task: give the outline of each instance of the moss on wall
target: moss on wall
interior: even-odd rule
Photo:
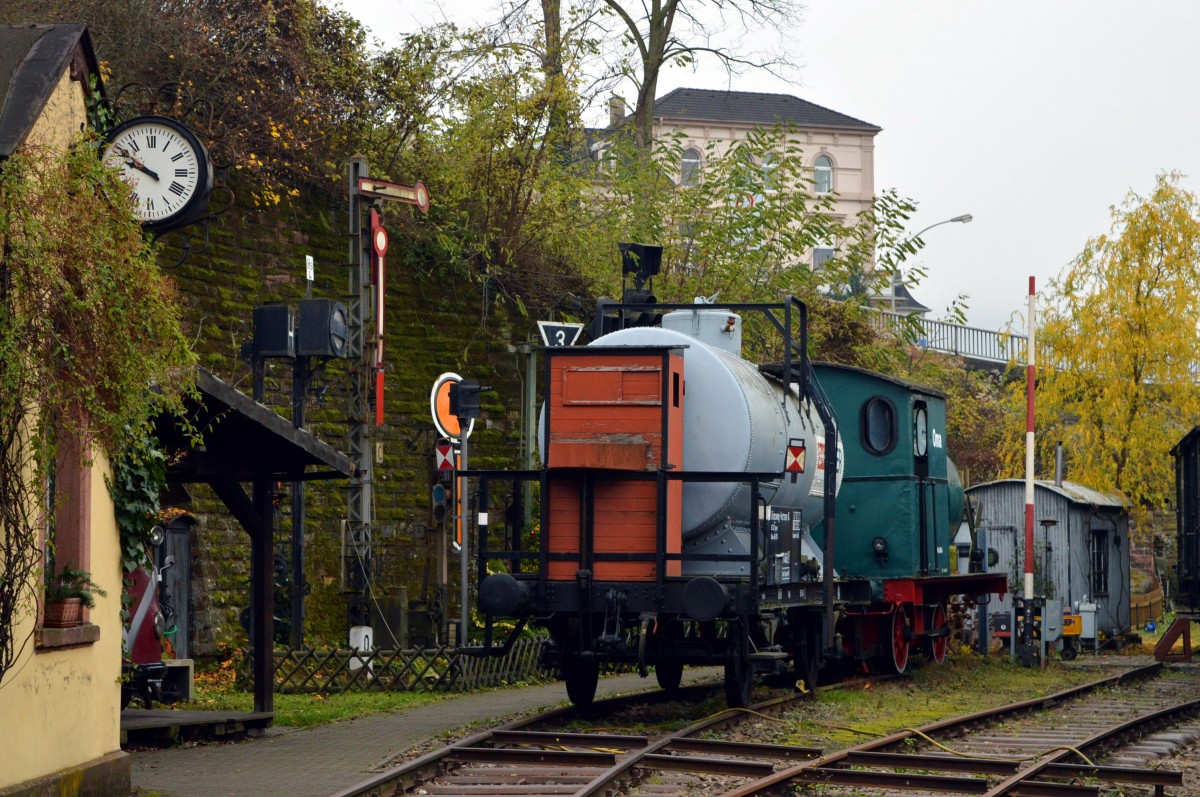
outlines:
[[[484,306],[474,285],[462,284],[447,265],[425,262],[404,247],[404,228],[425,221],[406,206],[386,209],[391,237],[387,279],[386,424],[377,431],[384,457],[376,472],[375,586],[378,592],[405,585],[411,599],[425,598],[437,581],[430,536],[413,539],[420,524],[429,524],[429,494],[435,433],[429,415],[429,390],[438,374],[451,370],[478,378],[497,389],[485,397],[485,414],[471,443],[481,465],[511,464],[516,458],[521,364],[513,348],[514,327],[504,310]],[[181,264],[169,270],[181,290],[186,326],[203,366],[250,395],[253,375],[244,354],[252,338],[254,306],[279,301],[296,308],[305,291],[305,254],[315,257],[316,277],[312,295],[346,301],[349,282],[345,199],[302,198],[266,211],[235,206],[208,229],[186,228],[192,248]],[[237,613],[249,603],[248,573],[250,548],[247,536],[207,487],[191,487],[193,511],[200,519],[192,601],[195,609],[193,651],[209,656],[222,647],[246,644]],[[346,511],[346,482],[317,482],[307,487],[306,558],[310,592],[305,602],[310,639],[341,644],[346,640],[345,599],[341,591],[341,523]],[[317,369],[305,413],[309,430],[343,452],[348,452],[348,363],[332,360]],[[288,361],[268,360],[263,403],[290,418],[292,367]],[[281,496],[277,518],[277,553],[290,557],[290,497]],[[182,236],[174,234],[163,241],[162,262],[168,267],[182,256]],[[522,340],[529,325],[519,323]]]

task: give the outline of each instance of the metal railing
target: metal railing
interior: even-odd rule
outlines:
[[[868,307],[870,323],[876,330],[933,351],[960,357],[983,364],[999,367],[1011,362],[1025,363],[1026,336],[1007,332],[1000,332],[907,315]]]

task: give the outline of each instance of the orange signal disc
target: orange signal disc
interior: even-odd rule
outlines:
[[[449,394],[451,385],[461,381],[461,377],[453,373],[444,373],[435,381],[431,394],[431,412],[434,425],[437,430],[442,436],[456,440],[462,438],[462,430],[458,417],[450,412]],[[466,435],[469,437],[473,428],[474,419],[467,426]]]

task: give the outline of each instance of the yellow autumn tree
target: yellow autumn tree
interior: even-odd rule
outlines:
[[[1048,286],[1040,315],[1037,408],[1038,433],[1046,463],[1056,440],[1067,446],[1070,479],[1096,488],[1117,491],[1128,497],[1137,516],[1166,505],[1174,491],[1173,463],[1169,451],[1182,434],[1200,421],[1200,388],[1196,367],[1200,360],[1200,205],[1195,194],[1183,188],[1180,173],[1161,173],[1148,197],[1131,192],[1120,206],[1113,207],[1111,233],[1091,239],[1078,257]]]

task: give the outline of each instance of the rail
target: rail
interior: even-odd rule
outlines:
[[[962,357],[978,364],[997,368],[1011,362],[1024,363],[1027,336],[1008,332],[1001,332],[940,321],[868,307],[868,317],[873,328],[882,333],[888,334],[931,351]]]

